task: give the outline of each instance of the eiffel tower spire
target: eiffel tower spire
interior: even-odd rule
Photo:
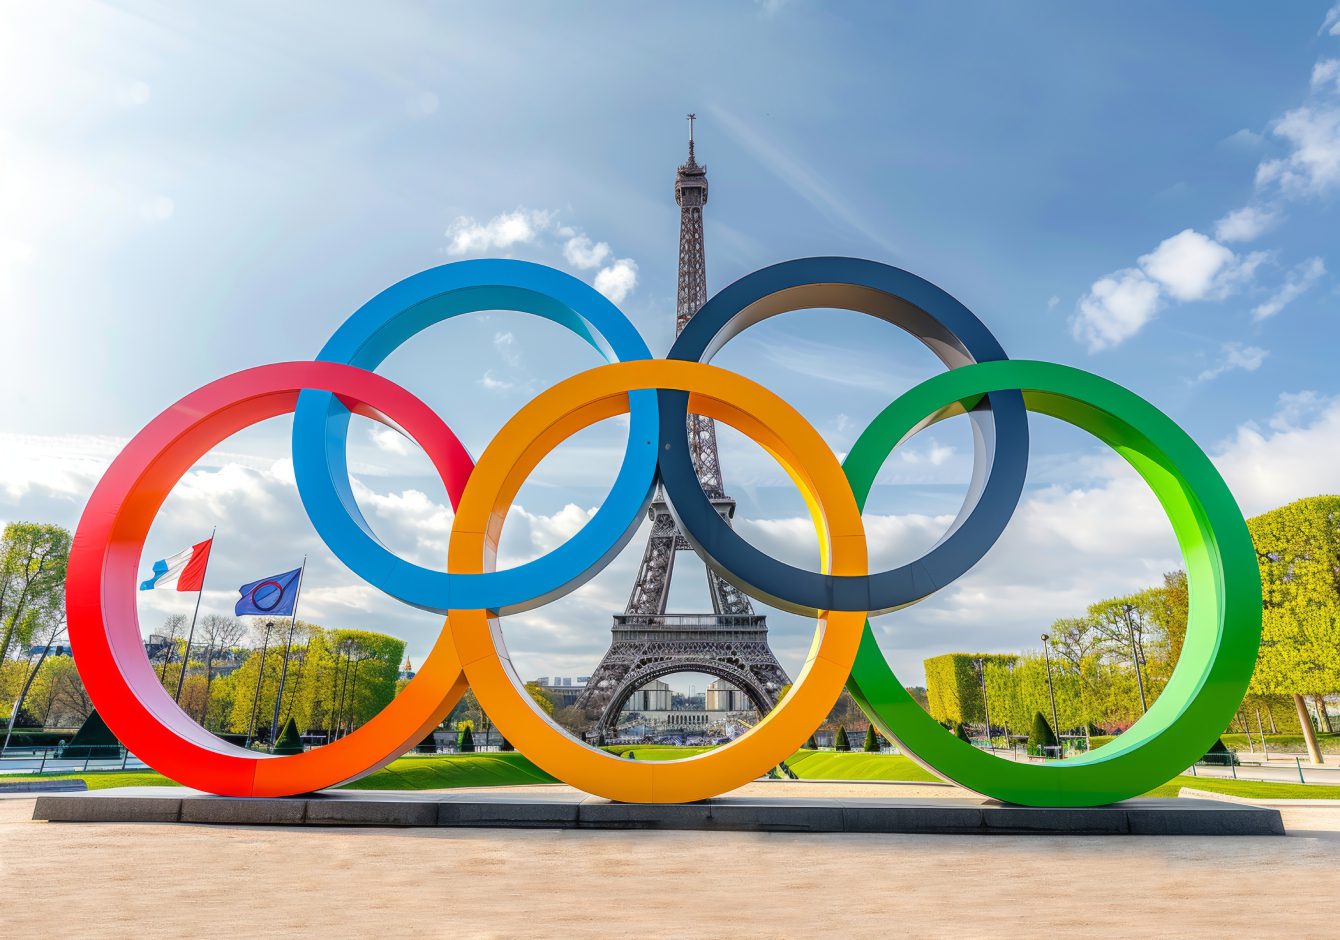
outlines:
[[[737,686],[762,714],[770,709],[788,678],[768,645],[766,617],[754,613],[749,597],[709,570],[708,583],[713,610],[711,614],[666,614],[666,604],[676,553],[690,548],[670,514],[663,494],[658,491],[649,512],[653,527],[624,615],[615,615],[612,644],[575,704],[601,716],[593,738],[615,728],[619,712],[631,694],[647,682],[675,672],[706,672]],[[694,114],[689,114],[689,159],[676,170],[675,197],[680,209],[680,229],[676,329],[677,335],[707,300],[703,211],[708,199],[707,168],[695,161]],[[725,494],[713,420],[690,413],[687,424],[691,455],[701,487],[728,523],[735,511],[735,501]]]

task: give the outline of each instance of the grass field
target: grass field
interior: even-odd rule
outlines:
[[[876,780],[927,782],[938,782],[939,778],[925,770],[909,758],[901,755],[855,752],[846,753],[801,750],[786,762],[800,779]]]
[[[520,785],[556,782],[519,753],[485,753],[462,755],[409,755],[345,787],[352,789],[418,790]],[[933,782],[938,779],[907,757],[887,754],[843,753],[801,750],[786,761],[798,778],[809,780],[869,780]],[[1154,797],[1175,797],[1183,786],[1255,799],[1340,799],[1340,786],[1226,780],[1183,775],[1147,793]],[[170,786],[176,784],[153,771],[91,771],[86,773],[63,775],[10,775],[0,778],[7,781],[30,779],[83,779],[91,790],[130,786]],[[671,760],[704,752],[710,748],[684,748],[669,746],[639,746],[610,749],[624,756],[631,750],[636,760]]]

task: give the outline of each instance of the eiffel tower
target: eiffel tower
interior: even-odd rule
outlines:
[[[762,716],[773,707],[784,685],[791,682],[769,647],[765,615],[755,614],[750,599],[736,587],[707,570],[713,613],[667,614],[668,592],[677,553],[691,548],[669,513],[663,492],[658,490],[649,509],[652,529],[625,612],[613,618],[612,643],[574,705],[599,718],[587,737],[600,741],[617,726],[617,717],[630,696],[644,684],[673,673],[698,672],[724,679],[741,690]],[[703,211],[709,193],[705,167],[696,162],[693,126],[695,115],[689,114],[689,159],[677,169],[675,185],[676,203],[681,207],[676,328],[677,335],[706,301],[706,286]],[[703,490],[727,523],[732,519],[737,504],[725,494],[713,419],[689,414],[687,427],[693,464]]]

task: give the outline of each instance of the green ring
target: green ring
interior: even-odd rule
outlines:
[[[1187,566],[1190,609],[1185,645],[1168,685],[1143,718],[1115,740],[1076,759],[1019,764],[999,759],[949,734],[904,690],[880,650],[867,621],[847,688],[877,728],[930,770],[979,794],[1012,803],[1039,806],[1096,806],[1140,795],[1174,777],[1203,755],[1236,713],[1253,672],[1260,641],[1262,598],[1256,554],[1243,516],[1222,477],[1204,452],[1171,419],[1134,393],[1093,374],[1053,363],[1007,360],[965,366],[940,374],[908,391],[881,412],[861,435],[842,465],[862,509],[876,475],[894,447],[922,428],[972,407],[988,392],[1022,389],[1028,410],[1054,417],[1094,434],[1124,457],[1150,486],[1169,517]]]

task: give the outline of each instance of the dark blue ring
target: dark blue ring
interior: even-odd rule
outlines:
[[[693,467],[685,431],[688,412],[688,393],[659,389],[659,473],[671,511],[685,537],[717,574],[746,592],[780,609],[807,614],[830,610],[883,613],[915,603],[957,579],[983,557],[1004,530],[1023,492],[1028,454],[1028,424],[1022,393],[1015,391],[991,392],[971,414],[976,448],[973,479],[960,514],[940,541],[920,559],[893,569],[864,576],[832,576],[790,566],[756,549],[730,527],[702,490]],[[835,308],[859,311],[886,320],[914,335],[950,368],[1008,358],[993,335],[972,312],[945,291],[905,270],[871,261],[837,256],[786,261],[751,273],[716,294],[693,316],[673,345],[667,358],[706,362],[736,334],[770,316],[797,309]]]

